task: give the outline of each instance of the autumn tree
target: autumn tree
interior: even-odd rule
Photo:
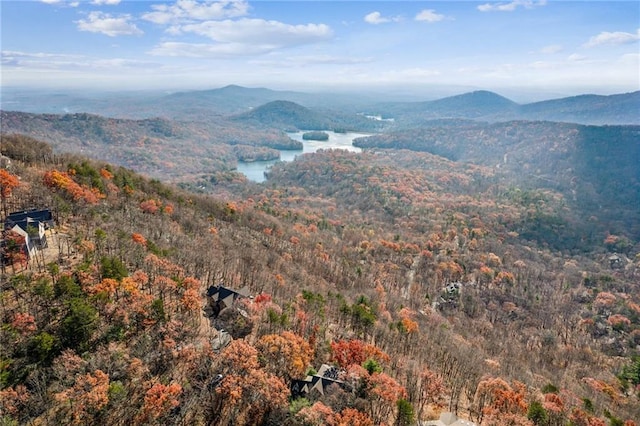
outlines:
[[[265,363],[267,369],[275,374],[288,380],[304,376],[305,372],[313,358],[313,350],[306,340],[292,332],[285,331],[279,334],[273,334],[262,336],[256,345],[256,347]]]
[[[219,424],[259,424],[273,412],[286,408],[289,389],[280,378],[262,369],[258,360],[258,350],[242,340],[234,340],[220,353],[220,362],[217,369],[224,377],[215,390],[216,402],[213,408],[212,415]]]
[[[365,379],[367,389],[366,394],[369,401],[369,413],[377,425],[388,421],[395,410],[400,407],[407,411],[406,403],[397,404],[399,400],[404,400],[407,396],[406,389],[393,378],[382,372],[375,372]],[[408,414],[405,411],[404,415]]]
[[[171,410],[179,405],[179,398],[182,393],[182,387],[176,383],[171,383],[167,385],[159,383],[155,383],[145,392],[144,403],[138,416],[135,422],[142,424],[151,423],[155,423],[167,415]]]
[[[5,169],[0,169],[0,197],[2,201],[2,206],[3,212],[5,216],[8,214],[6,201],[12,194],[14,189],[19,186],[19,181],[18,177],[10,173]]]
[[[12,420],[19,420],[21,412],[25,409],[31,397],[31,395],[24,385],[17,385],[15,388],[10,386],[4,389],[0,390],[0,418],[7,420],[9,422]]]
[[[331,407],[327,406],[322,401],[317,401],[312,405],[301,408],[295,415],[296,419],[301,421],[305,424],[316,426],[328,425],[334,419],[336,414]]]
[[[339,413],[333,415],[327,422],[328,425],[343,426],[373,426],[381,423],[374,423],[374,420],[369,417],[368,415],[353,408],[346,408]]]
[[[446,388],[442,377],[430,369],[426,367],[420,372],[414,372],[410,374],[415,382],[415,393],[411,395],[417,410],[417,418],[420,419],[426,410],[427,406],[431,405],[438,409],[444,407]]]
[[[489,377],[479,382],[474,399],[479,421],[481,422],[485,419],[492,424],[520,424],[525,425],[528,421],[526,417],[528,406],[526,399],[526,389],[525,385],[519,382],[514,382],[513,387],[500,377]]]
[[[70,414],[72,424],[86,424],[95,423],[95,416],[99,413],[102,408],[106,406],[109,400],[108,394],[109,388],[109,376],[101,370],[97,370],[92,373],[77,376],[75,383],[72,387],[65,390],[54,395],[55,400],[60,403],[60,419],[68,419],[67,415]]]
[[[377,347],[358,339],[353,339],[349,340],[341,340],[331,343],[332,358],[339,366],[344,368],[352,364],[362,365],[367,359],[374,359],[380,362],[387,362],[391,359],[387,354]]]
[[[25,237],[12,230],[8,230],[3,233],[5,244],[0,253],[2,257],[2,264],[4,269],[5,263],[11,265],[15,273],[15,265],[19,263],[22,267],[26,267],[28,263],[28,257],[26,251],[26,241]]]

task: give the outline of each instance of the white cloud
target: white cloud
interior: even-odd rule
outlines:
[[[222,43],[234,43],[258,45],[271,45],[275,48],[307,44],[329,39],[333,34],[331,28],[324,24],[317,24],[291,25],[276,21],[268,21],[261,19],[250,19],[246,18],[238,20],[210,21],[180,26],[181,31],[201,35]]]
[[[546,5],[546,0],[541,0],[537,1],[531,0],[515,0],[508,3],[488,3],[477,6],[477,9],[482,12],[500,11],[505,12],[510,12],[515,11],[519,7],[523,7],[529,9],[534,7]]]
[[[586,56],[575,53],[567,57],[567,60],[571,62],[577,62],[584,61],[588,58]]]
[[[221,58],[262,54],[275,50],[278,47],[270,44],[221,43],[212,44],[202,43],[168,42],[162,42],[147,53],[151,55],[156,56],[182,57],[203,58]]]
[[[165,34],[166,33],[170,35],[177,36],[184,34],[183,33],[180,26],[178,25],[172,25],[165,30]]]
[[[252,64],[274,68],[290,68],[313,67],[317,65],[350,65],[368,63],[374,62],[374,57],[368,57],[334,56],[330,55],[301,55],[297,56],[289,56],[284,58],[261,60],[254,60],[249,62]]]
[[[196,24],[192,24],[173,29],[173,33],[193,33],[210,38],[217,43],[162,42],[148,53],[158,56],[215,57],[225,57],[264,54],[283,48],[310,44],[328,39],[333,35],[331,28],[323,24],[290,25],[275,21],[267,21],[259,19],[243,19],[236,21],[209,21]]]
[[[0,53],[1,63],[5,66],[13,66],[17,67],[28,66],[35,63],[66,63],[82,58],[78,55],[56,54],[39,52],[37,53],[31,53],[16,51],[10,51],[6,50],[1,52]]]
[[[561,52],[564,48],[560,45],[550,45],[543,47],[539,52],[543,54],[553,54]]]
[[[364,17],[364,21],[368,23],[376,25],[379,24],[386,23],[392,21],[388,18],[382,17],[381,13],[377,11],[375,11],[368,14]]]
[[[194,0],[178,0],[175,4],[171,5],[162,4],[150,6],[153,11],[143,14],[142,18],[148,21],[158,24],[184,23],[189,22],[224,19],[244,16],[248,13],[249,7],[248,3],[243,0],[222,0],[218,1],[206,0],[201,2]]]
[[[132,16],[128,15],[121,15],[117,17],[101,12],[92,12],[88,14],[88,19],[76,21],[77,26],[80,31],[84,31],[104,34],[111,37],[126,35],[139,35],[144,33],[134,24],[130,22]]]
[[[638,64],[640,61],[640,53],[629,53],[621,56],[620,59],[621,62],[632,62]]]
[[[38,52],[34,53],[15,51],[2,51],[0,55],[3,66],[8,66],[33,70],[58,70],[81,69],[125,69],[157,68],[161,66],[160,64],[143,61],[117,58],[105,59],[97,59],[82,55],[76,55]]]
[[[66,2],[63,0],[39,0],[43,3],[53,5],[58,5],[72,7],[77,7],[81,4],[80,3],[79,1],[74,1]]]
[[[589,48],[604,45],[614,45],[627,44],[635,42],[640,40],[640,30],[639,28],[635,34],[631,33],[623,32],[602,32],[596,36],[590,38],[588,42],[583,45]]]
[[[425,9],[420,12],[415,16],[415,20],[418,21],[433,23],[436,22],[441,21],[446,18],[445,17],[444,15],[436,13],[433,9]]]
[[[122,1],[120,0],[93,0],[91,3],[95,5],[117,5]]]
[[[324,64],[339,65],[350,65],[355,64],[370,63],[375,60],[371,57],[343,57],[327,55],[310,55],[304,56],[291,57],[287,59],[301,64],[308,65]]]
[[[134,68],[138,69],[161,68],[162,66],[161,64],[144,61],[133,60],[120,58],[114,58],[110,59],[105,59],[93,60],[88,63],[91,67],[99,69],[102,68],[109,70],[118,69],[134,69]]]

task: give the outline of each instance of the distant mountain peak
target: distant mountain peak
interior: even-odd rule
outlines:
[[[247,88],[239,85],[233,84],[231,84],[220,88],[220,90],[231,89],[245,89]]]
[[[243,86],[232,84],[217,89],[213,89],[213,91],[221,92],[236,91],[248,91],[246,92],[255,91],[271,91],[270,89],[260,88],[250,88]]]
[[[417,109],[419,112],[427,117],[448,118],[465,118],[474,119],[497,114],[506,114],[516,109],[519,105],[509,99],[491,91],[483,90],[479,90],[426,102],[420,103]]]
[[[236,120],[254,122],[258,122],[265,125],[289,129],[293,127],[300,129],[323,129],[330,125],[328,118],[297,103],[285,100],[275,100],[259,106],[248,112],[243,113],[236,116]]]
[[[299,104],[292,101],[284,100],[275,100],[264,104],[256,108],[256,110],[259,109],[282,108],[282,107],[292,109],[309,111],[309,109]]]
[[[469,92],[445,98],[430,102],[433,104],[439,103],[440,104],[454,103],[471,104],[477,104],[482,103],[482,106],[486,106],[486,104],[506,106],[516,106],[517,104],[509,99],[492,91],[484,90],[476,90],[478,91]]]

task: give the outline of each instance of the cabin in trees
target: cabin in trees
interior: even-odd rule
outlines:
[[[456,414],[449,412],[443,412],[438,420],[433,420],[419,423],[420,426],[477,426],[476,423],[466,420],[459,418]]]
[[[213,317],[217,318],[220,312],[224,309],[233,306],[238,299],[249,297],[249,292],[245,289],[235,290],[225,287],[221,283],[217,286],[210,286],[207,291],[207,294],[210,306],[213,312]]]
[[[323,364],[317,373],[314,375],[307,376],[304,380],[293,380],[291,384],[291,394],[293,398],[303,397],[315,391],[316,391],[323,395],[329,386],[335,384],[345,389],[347,385],[342,381],[338,379],[339,374],[339,370],[334,366]]]
[[[10,213],[4,221],[4,228],[3,251],[6,255],[6,250],[10,248],[11,244],[6,234],[11,233],[15,236],[11,239],[15,245],[17,241],[21,241],[21,245],[18,249],[23,251],[28,258],[34,257],[37,251],[47,247],[46,230],[54,226],[53,216],[49,209],[44,209],[40,210],[34,209]],[[3,258],[3,261],[7,260]]]
[[[616,253],[612,254],[608,258],[609,265],[611,269],[623,269],[626,263],[624,257]]]

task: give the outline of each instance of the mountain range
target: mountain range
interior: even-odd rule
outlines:
[[[414,126],[425,120],[438,119],[469,119],[493,122],[515,120],[539,120],[576,123],[581,124],[640,124],[640,91],[606,96],[596,95],[585,95],[549,100],[526,104],[519,104],[495,93],[487,91],[477,91],[427,102],[409,103],[394,103],[380,105],[377,112],[396,118],[401,125],[407,127]]]
[[[433,100],[418,102],[385,101],[383,95],[362,95],[327,93],[309,93],[289,91],[279,91],[263,88],[250,88],[231,85],[217,89],[174,93],[170,94],[154,93],[103,94],[99,96],[16,92],[11,91],[3,96],[2,109],[39,113],[53,113],[86,112],[113,117],[126,118],[144,118],[161,117],[186,121],[207,121],[220,116],[231,116],[245,113],[274,101],[286,101],[298,104],[325,116],[325,120],[335,120],[336,116],[354,115],[377,116],[392,118],[396,126],[409,127],[423,124],[426,120],[460,118],[492,122],[514,120],[539,120],[569,122],[581,124],[640,124],[640,91],[605,96],[599,95],[584,95],[520,104],[493,92],[481,90]]]

